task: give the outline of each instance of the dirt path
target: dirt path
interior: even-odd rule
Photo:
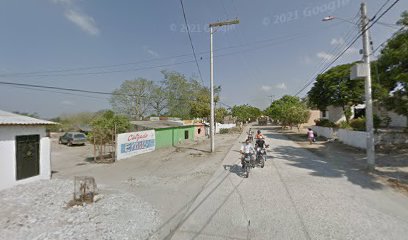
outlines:
[[[59,145],[53,140],[52,169],[54,173],[53,178],[70,179],[78,175],[86,175],[95,177],[98,186],[103,189],[110,189],[123,192],[132,193],[143,199],[157,209],[162,223],[151,235],[160,239],[172,230],[203,188],[219,166],[232,145],[238,141],[238,134],[216,135],[216,153],[212,154],[208,152],[209,148],[209,143],[208,139],[200,141],[199,143],[186,145],[175,148],[160,149],[150,153],[119,161],[113,164],[95,164],[88,160],[92,153],[92,146],[76,147],[68,147],[64,145]]]

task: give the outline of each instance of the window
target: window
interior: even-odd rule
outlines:
[[[198,134],[201,134],[201,128],[198,129]]]
[[[328,117],[328,111],[326,110],[322,110],[321,113],[321,118],[323,118],[327,119]]]
[[[189,139],[189,131],[187,130],[185,130],[185,139]]]

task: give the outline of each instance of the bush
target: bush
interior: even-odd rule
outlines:
[[[327,119],[318,119],[320,120],[315,120],[316,127],[317,126],[328,127],[336,127],[336,124]]]
[[[350,125],[354,130],[361,131],[365,131],[365,118],[356,118],[358,119],[353,119],[350,121]]]
[[[220,128],[220,134],[228,134],[229,133],[229,129],[222,128],[221,130]]]
[[[351,125],[345,121],[341,121],[339,124],[339,128],[346,129],[352,129]]]
[[[373,120],[374,128],[377,129],[380,127],[382,120],[379,116],[374,114],[373,116]]]
[[[354,130],[361,131],[366,131],[366,119],[364,118],[356,118],[358,119],[353,119],[350,121],[350,125]],[[381,117],[380,119],[377,115],[373,115],[373,124],[375,129],[377,129],[380,127],[381,121]]]

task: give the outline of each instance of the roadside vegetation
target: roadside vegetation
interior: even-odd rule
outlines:
[[[404,11],[397,24],[401,26],[400,30],[386,42],[377,60],[372,62],[373,100],[381,107],[401,115],[408,117],[408,11]],[[364,103],[364,80],[350,80],[350,69],[353,63],[333,67],[324,73],[318,76],[314,85],[308,93],[309,106],[320,110],[324,110],[329,106],[334,106],[341,107],[346,118],[346,123],[342,123],[337,127],[348,128],[352,128],[358,130],[365,130],[364,124],[366,119],[362,118],[351,120],[351,107],[360,104]],[[378,126],[382,121],[386,126],[390,121],[389,116],[381,118],[374,116],[374,125]],[[329,127],[333,124],[324,122],[318,123]]]

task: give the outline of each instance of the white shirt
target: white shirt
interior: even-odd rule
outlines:
[[[244,144],[243,146],[242,144],[241,151],[244,153],[248,153],[255,152],[255,151],[254,147],[250,144]]]

